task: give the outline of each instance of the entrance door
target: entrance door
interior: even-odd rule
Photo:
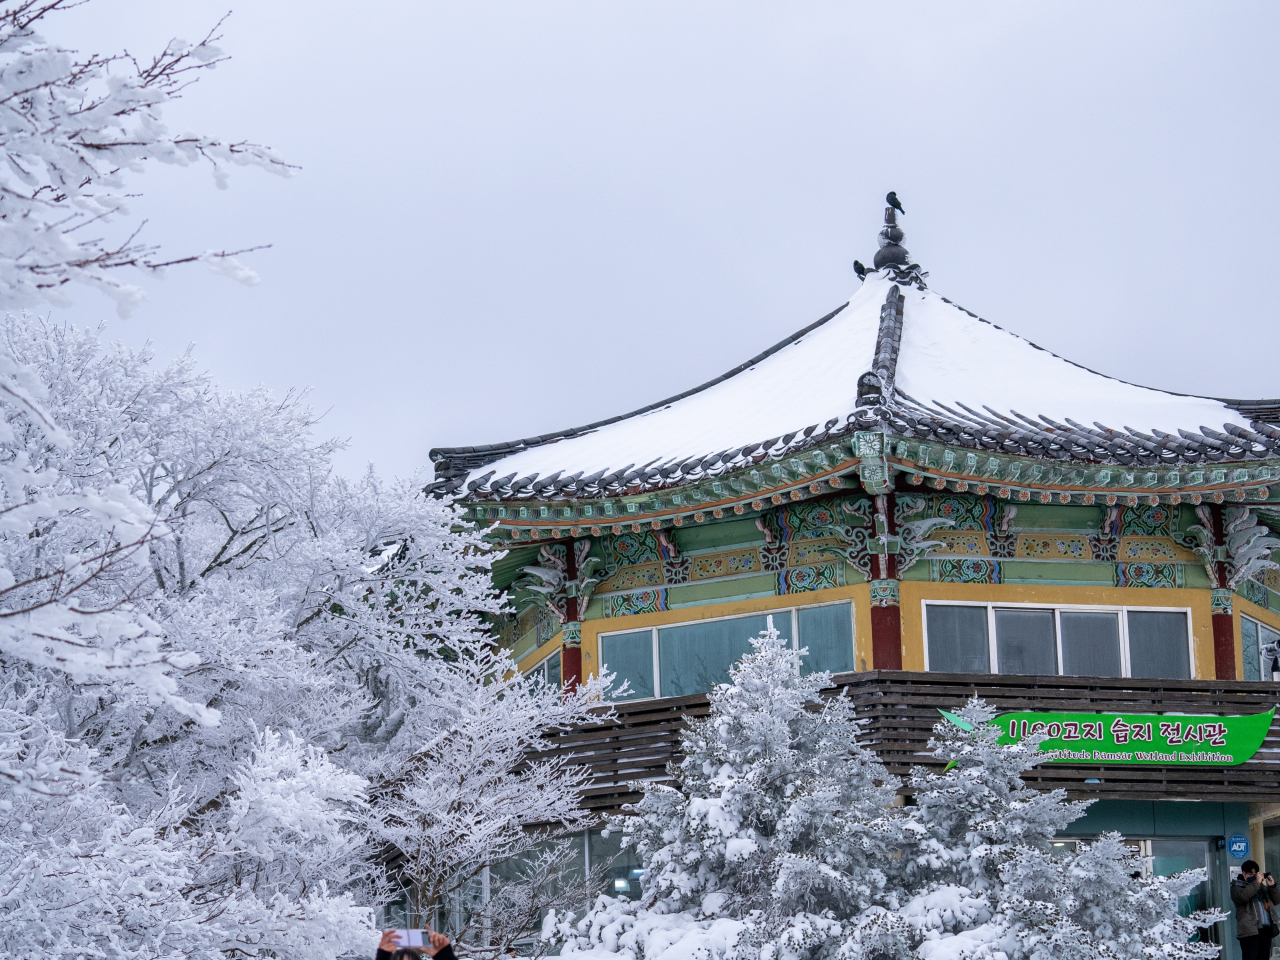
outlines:
[[[1190,893],[1179,900],[1179,914],[1186,916],[1198,910],[1209,909],[1217,900],[1211,883],[1213,862],[1210,842],[1205,840],[1185,839],[1151,839],[1138,842],[1143,860],[1144,876],[1157,877],[1171,876],[1186,870],[1199,868],[1209,870],[1209,878],[1196,886]],[[1204,931],[1192,939],[1220,943],[1221,934],[1217,925],[1208,931]]]

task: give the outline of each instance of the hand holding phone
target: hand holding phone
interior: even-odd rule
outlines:
[[[380,941],[377,948],[378,952],[394,953],[399,946],[397,935],[398,931],[394,930],[387,930],[382,933]]]
[[[393,936],[395,941],[393,949],[403,947],[410,947],[420,949],[429,956],[433,957],[441,950],[450,945],[450,941],[442,934],[426,929],[399,929],[387,932]],[[384,941],[388,938],[384,933]]]
[[[429,956],[434,957],[443,949],[450,946],[450,942],[448,938],[442,934],[432,931],[427,931],[428,935],[424,940],[424,950]]]

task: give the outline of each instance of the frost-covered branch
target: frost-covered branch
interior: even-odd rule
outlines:
[[[217,26],[198,44],[174,39],[152,58],[141,61],[127,53],[81,56],[38,33],[51,16],[80,5],[70,0],[25,1],[0,5],[0,269],[0,310],[69,303],[63,288],[75,281],[112,296],[123,316],[142,298],[141,290],[114,275],[125,266],[156,274],[173,265],[202,261],[215,272],[253,283],[257,277],[234,258],[245,251],[215,251],[164,258],[155,247],[139,241],[140,224],[113,241],[92,232],[128,215],[125,175],[142,171],[147,161],[181,165],[208,162],[219,187],[225,187],[230,165],[249,165],[287,176],[294,169],[266,147],[187,133],[172,135],[162,123],[163,107],[186,87],[226,58],[218,44]]]
[[[588,769],[558,754],[540,756],[549,746],[545,735],[608,719],[600,700],[611,679],[606,675],[565,692],[519,673],[507,655],[482,636],[456,647],[456,657],[436,664],[439,695],[431,706],[441,714],[432,735],[385,777],[373,792],[378,836],[395,851],[398,868],[424,915],[461,895],[486,868],[491,873],[494,901],[516,905],[529,918],[548,907],[564,907],[564,885],[553,878],[571,873],[571,847],[554,839],[565,831],[580,831],[592,823],[593,817],[581,808],[579,798],[590,777]],[[476,921],[460,932],[466,938],[491,937],[488,943],[471,943],[469,949],[500,946],[518,933],[528,937],[532,921],[515,923],[512,915],[498,916],[497,907],[476,907]]]

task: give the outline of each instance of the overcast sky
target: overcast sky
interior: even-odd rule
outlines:
[[[150,339],[165,360],[193,343],[198,360],[224,387],[311,387],[323,434],[351,439],[339,467],[404,475],[427,463],[431,446],[499,442],[582,424],[663,398],[720,374],[844,302],[857,286],[850,261],[872,259],[886,191],[895,188],[906,208],[906,244],[938,292],[988,319],[1101,372],[1165,389],[1230,397],[1279,397],[1277,308],[1277,3],[1014,3],[484,2],[242,0],[225,26],[226,62],[168,113],[171,127],[269,144],[303,169],[292,180],[240,169],[222,192],[203,169],[153,169],[133,181],[146,238],[175,254],[273,243],[248,259],[263,281],[249,289],[193,266],[144,284],[150,299],[129,319],[116,319],[113,303],[86,289],[54,319],[108,326],[108,336],[136,346]],[[84,51],[154,51],[173,35],[197,40],[226,9],[228,0],[98,0],[48,22],[45,35]]]

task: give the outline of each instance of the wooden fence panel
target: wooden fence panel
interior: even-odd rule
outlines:
[[[893,774],[905,779],[914,765],[941,769],[926,747],[940,708],[956,709],[972,696],[980,696],[1000,712],[1025,710],[1229,715],[1265,712],[1280,702],[1280,684],[1268,682],[1150,680],[950,674],[895,671],[837,674],[825,696],[848,695],[864,724],[863,739]],[[602,813],[617,812],[640,797],[636,782],[671,782],[667,765],[680,762],[680,734],[690,720],[709,715],[706,695],[617,704],[616,718],[548,737],[545,755],[562,756],[589,769],[591,777],[582,797],[584,807]],[[1274,722],[1258,754],[1236,767],[1175,767],[1053,763],[1034,768],[1023,779],[1038,789],[1065,788],[1072,799],[1130,799],[1268,801],[1280,800],[1280,730]]]

